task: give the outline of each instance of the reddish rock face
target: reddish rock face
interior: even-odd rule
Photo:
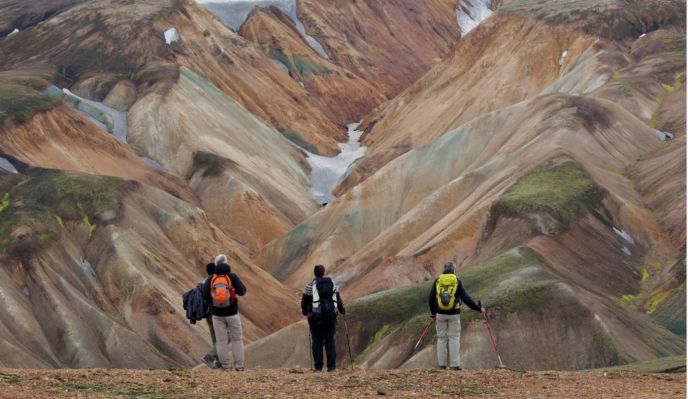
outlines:
[[[239,34],[258,45],[264,53],[285,70],[296,81],[303,86],[315,103],[329,118],[340,126],[359,120],[386,99],[373,82],[367,81],[348,70],[340,67],[321,56],[307,43],[290,18],[275,7],[268,9],[254,9],[242,26]]]

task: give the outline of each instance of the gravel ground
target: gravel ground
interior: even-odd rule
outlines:
[[[464,371],[416,370],[362,370],[317,374],[302,369],[282,370],[255,370],[225,373],[216,371],[183,369],[157,370],[94,369],[76,370],[26,370],[0,369],[0,398],[69,398],[86,397],[109,398],[208,398],[230,397],[249,398],[322,398],[392,397],[396,398],[431,397],[578,398],[686,398],[686,373],[658,374],[631,372],[518,372],[503,370]]]

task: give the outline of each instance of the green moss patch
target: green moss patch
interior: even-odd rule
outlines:
[[[288,69],[290,74],[304,77],[308,75],[326,75],[333,72],[330,69],[322,69],[313,64],[309,58],[296,55],[292,57],[288,57],[280,50],[272,50],[269,54],[270,57],[284,64]]]
[[[1,196],[8,199],[8,204],[0,214],[0,252],[19,252],[40,249],[56,236],[59,227],[70,221],[85,223],[91,236],[97,225],[90,222],[106,211],[117,209],[120,191],[124,181],[118,178],[75,174],[51,170],[38,170]],[[18,242],[10,236],[13,231],[22,226],[32,236],[28,242]]]
[[[523,177],[506,191],[492,207],[492,221],[495,225],[498,218],[504,216],[513,217],[528,213],[535,213],[544,215],[548,233],[557,234],[567,229],[571,220],[582,212],[592,209],[600,202],[603,196],[603,191],[572,159],[566,156],[561,156],[550,160],[529,174]]]
[[[570,24],[580,27],[585,33],[613,40],[635,39],[641,34],[655,30],[661,27],[675,24],[682,26],[685,22],[685,5],[680,2],[651,2],[643,0],[625,0],[622,5],[610,5],[594,0],[588,0],[565,2],[561,2],[534,0],[514,0],[502,6],[499,12],[515,12],[539,19],[550,25],[559,25]]]
[[[16,123],[23,123],[30,119],[34,114],[49,110],[61,102],[60,96],[47,96],[42,93],[43,89],[48,83],[39,79],[2,80],[3,76],[0,76],[0,129],[6,121],[13,121]]]
[[[636,371],[648,373],[673,372],[685,372],[686,364],[686,356],[671,356],[669,357],[663,357],[632,363],[620,366],[609,367],[601,369],[590,370],[593,371],[602,371],[602,370],[610,372]]]
[[[0,213],[9,207],[10,202],[10,198],[9,193],[4,193],[1,200],[0,201]]]
[[[316,147],[305,140],[298,132],[290,131],[285,131],[281,133],[289,140],[293,143],[302,148],[314,154],[319,155],[320,154]]]

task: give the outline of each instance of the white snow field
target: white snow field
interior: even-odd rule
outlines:
[[[457,22],[460,28],[462,36],[467,34],[485,19],[491,15],[492,11],[489,7],[491,0],[459,0],[458,6],[456,10],[456,14]]]
[[[304,150],[307,155],[307,160],[311,168],[311,182],[312,184],[311,193],[314,199],[320,204],[328,203],[336,199],[332,194],[332,190],[348,175],[349,168],[354,161],[364,156],[366,152],[366,147],[361,147],[359,141],[363,132],[356,130],[360,122],[347,125],[349,140],[347,143],[339,143],[341,151],[336,157],[326,157],[314,154]]]

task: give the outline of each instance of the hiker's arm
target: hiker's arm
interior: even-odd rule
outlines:
[[[428,303],[430,311],[433,317],[434,316],[435,316],[437,312],[437,306],[435,298],[436,296],[436,285],[433,283],[429,294]]]
[[[308,316],[310,312],[310,305],[312,301],[312,296],[306,295],[306,293],[302,294],[301,303],[301,307],[302,313],[304,316]]]
[[[346,312],[344,305],[339,292],[338,291],[336,293],[338,310],[343,316]]]
[[[237,275],[233,275],[234,279],[233,278],[232,284],[235,290],[237,295],[241,296],[245,295],[246,291],[246,287]]]
[[[204,300],[208,302],[212,302],[210,286],[211,282],[211,278],[208,278],[204,283],[202,289],[202,296]]]
[[[481,310],[480,306],[477,305],[469,295],[462,284],[460,284],[459,291],[459,296],[462,301],[463,302],[472,309],[476,311],[480,312]]]

